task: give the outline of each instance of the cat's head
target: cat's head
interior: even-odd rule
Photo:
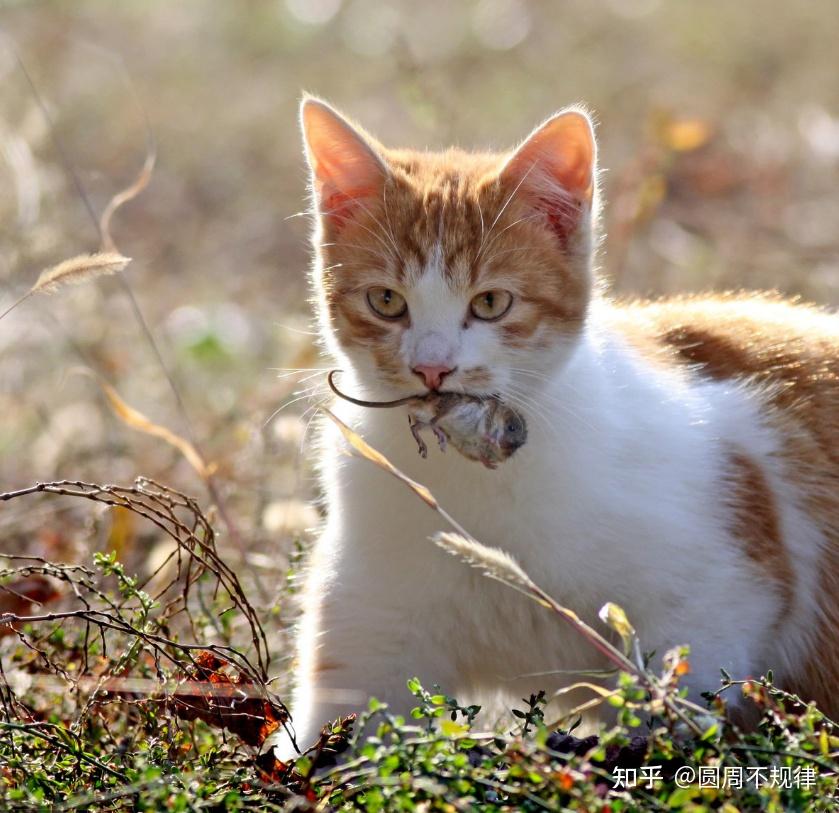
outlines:
[[[385,148],[322,101],[307,97],[301,105],[301,120],[316,212],[314,281],[322,330],[331,351],[352,368],[365,389],[383,396],[421,393],[430,388],[513,397],[516,391],[539,389],[544,375],[565,360],[581,332],[592,291],[593,234],[597,203],[596,149],[591,122],[583,110],[570,108],[551,117],[510,153],[420,152]]]

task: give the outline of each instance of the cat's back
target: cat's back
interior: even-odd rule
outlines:
[[[658,364],[677,366],[699,377],[715,380],[744,379],[765,391],[767,403],[814,434],[824,452],[839,466],[839,314],[770,294],[725,294],[713,296],[690,296],[616,303],[610,309],[610,321],[646,358]]]
[[[768,294],[725,295],[617,303],[609,307],[609,321],[644,358],[654,364],[676,368],[698,380],[743,382],[757,393],[766,424],[773,429],[779,445],[776,462],[799,505],[818,527],[822,545],[818,555],[816,582],[795,583],[795,563],[788,564],[789,591],[805,590],[818,606],[810,658],[787,688],[818,701],[825,711],[839,713],[835,690],[839,675],[839,447],[839,316],[834,312]],[[750,545],[750,555],[763,559],[763,566],[774,570],[796,547],[766,520],[777,494],[752,495],[742,507],[744,538]],[[753,485],[760,469],[747,469],[746,486]]]

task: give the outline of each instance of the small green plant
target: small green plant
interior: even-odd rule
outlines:
[[[487,729],[480,710],[410,677],[405,688],[416,700],[407,720],[373,699],[364,713],[330,722],[294,763],[280,763],[265,746],[268,735],[288,720],[284,707],[270,693],[260,664],[268,661],[262,631],[233,574],[215,557],[212,528],[191,499],[143,480],[130,489],[75,483],[44,484],[13,494],[58,493],[134,510],[154,518],[176,538],[181,562],[163,588],[151,589],[125,569],[114,552],[94,555],[92,567],[60,565],[6,554],[10,566],[0,570],[0,592],[22,603],[0,616],[0,809],[31,811],[60,809],[115,810],[488,811],[584,810],[589,811],[831,811],[837,809],[839,728],[814,707],[774,687],[771,674],[755,681],[734,681],[723,672],[719,690],[708,695],[704,706],[686,702],[680,680],[690,669],[686,648],[666,652],[657,673],[651,657],[642,655],[630,624],[613,604],[603,617],[625,641],[614,657],[628,668],[614,670],[614,689],[581,682],[615,710],[615,724],[578,737],[576,723],[564,727],[550,719],[550,696],[538,691],[510,712],[513,725]],[[760,714],[758,724],[750,733],[739,730],[725,716],[725,698],[733,692],[745,693]],[[472,542],[465,550],[477,561],[482,551]],[[549,601],[540,600],[547,612],[557,612]],[[513,570],[520,586],[528,577]]]

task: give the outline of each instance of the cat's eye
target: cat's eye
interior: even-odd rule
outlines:
[[[374,312],[382,318],[394,320],[403,317],[407,312],[407,303],[405,299],[402,295],[395,291],[385,287],[378,286],[370,288],[367,292],[367,300],[369,305]]]
[[[510,292],[500,289],[496,289],[483,292],[472,298],[470,305],[470,309],[473,316],[478,319],[488,321],[499,319],[508,312],[512,304],[513,298]]]

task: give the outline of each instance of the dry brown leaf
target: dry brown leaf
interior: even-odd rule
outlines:
[[[288,720],[287,712],[267,697],[251,696],[254,683],[232,663],[207,650],[196,653],[194,666],[187,675],[189,679],[173,696],[174,701],[173,710],[178,717],[185,720],[201,719],[209,725],[230,730],[250,746],[260,748],[269,736]]]
[[[132,428],[163,440],[178,450],[201,477],[206,480],[212,476],[216,468],[215,464],[207,464],[192,443],[178,435],[169,429],[153,422],[143,414],[126,403],[112,386],[106,382],[100,380],[100,384],[115,414],[125,423]]]
[[[359,435],[336,416],[330,410],[322,408],[323,412],[336,424],[349,444],[363,457],[403,482],[417,494],[426,504],[439,511],[439,506],[436,500],[429,490],[406,475],[398,469],[383,455],[372,447]]]
[[[60,597],[61,593],[54,581],[40,574],[31,574],[0,585],[0,615],[7,614],[22,616],[28,615],[36,605],[40,606],[53,601]],[[0,624],[0,637],[13,634],[15,631],[11,624]]]
[[[618,605],[613,602],[608,602],[601,607],[598,615],[601,620],[617,632],[625,642],[630,642],[636,633],[635,629],[629,621],[624,610]]]

